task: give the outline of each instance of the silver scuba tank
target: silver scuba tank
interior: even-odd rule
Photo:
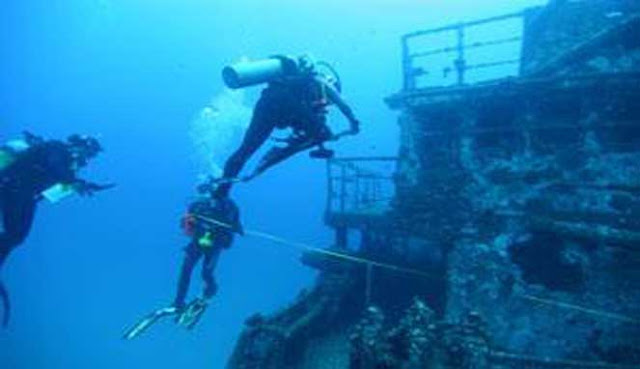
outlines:
[[[7,168],[14,162],[19,154],[29,149],[30,146],[25,140],[19,139],[9,141],[2,146],[0,146],[0,170]]]
[[[222,71],[223,80],[227,87],[234,89],[246,87],[268,82],[283,76],[290,74],[295,73],[297,69],[297,59],[283,56],[277,56],[266,59],[250,61],[243,61],[230,65],[224,67]]]

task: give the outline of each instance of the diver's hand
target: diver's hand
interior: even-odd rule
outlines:
[[[352,129],[349,129],[333,135],[326,141],[337,141],[342,138],[346,136],[352,135],[354,134]]]
[[[99,192],[110,189],[117,185],[113,183],[105,184],[99,184],[83,181],[79,181],[81,182],[76,182],[74,186],[77,193],[82,196],[93,196],[97,192]]]
[[[235,224],[234,223],[233,232],[238,234],[241,236],[245,236],[245,232],[244,228],[241,223],[237,222],[239,223]]]
[[[348,132],[352,135],[357,135],[360,131],[360,121],[356,120],[355,120],[351,122],[351,128]]]

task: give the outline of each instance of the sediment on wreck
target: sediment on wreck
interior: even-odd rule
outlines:
[[[320,272],[315,286],[277,314],[250,318],[229,364],[229,369],[270,368],[348,368],[352,369],[413,368],[632,368],[640,364],[640,104],[640,1],[555,1],[543,8],[427,31],[415,32],[403,38],[404,89],[386,100],[390,107],[399,111],[400,147],[397,157],[343,158],[329,160],[326,223],[335,229],[336,239],[331,250],[365,260],[357,263],[310,253],[302,261]],[[458,45],[451,48],[456,57],[444,72],[451,77],[447,85],[428,84],[430,74],[414,55],[427,52],[411,49],[412,38],[448,31],[463,39],[484,23],[522,21],[521,54],[517,60],[474,63]],[[482,79],[481,70],[511,65],[509,77]],[[513,38],[482,42],[488,47]]]

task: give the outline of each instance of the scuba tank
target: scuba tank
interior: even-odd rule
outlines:
[[[270,82],[278,78],[288,75],[295,74],[298,70],[298,62],[295,58],[284,56],[275,56],[267,59],[248,61],[243,61],[230,65],[224,67],[222,71],[222,79],[228,88],[235,89],[257,85],[263,83]]]
[[[249,61],[243,61],[223,67],[222,77],[226,86],[232,89],[242,88],[270,82],[283,77],[302,74],[315,75],[321,74],[323,79],[331,84],[340,92],[341,90],[341,80],[339,75],[333,67],[328,62],[322,61],[315,62],[312,57],[305,55],[296,58],[289,56],[282,55],[278,55],[265,59]]]
[[[1,147],[0,148],[0,171],[5,169],[15,162],[19,154],[29,149],[30,145],[26,140],[20,139],[16,139],[8,142]]]
[[[15,160],[15,158],[13,154],[7,150],[3,149],[5,148],[0,148],[0,171],[4,170],[4,169],[9,167]]]

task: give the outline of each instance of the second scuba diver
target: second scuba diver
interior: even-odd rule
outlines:
[[[335,138],[327,124],[327,107],[334,103],[350,123],[350,130],[344,134],[358,134],[360,127],[360,123],[349,106],[340,95],[341,84],[335,71],[325,63],[314,63],[306,56],[295,58],[283,56],[277,56],[266,60],[240,63],[223,69],[223,77],[227,85],[232,88],[244,87],[264,82],[268,83],[255,106],[250,124],[240,146],[226,161],[222,180],[217,193],[220,197],[227,195],[233,182],[238,180],[238,176],[245,164],[269,137],[276,128],[281,129],[291,128],[294,134],[287,140],[288,146],[274,149],[267,153],[253,173],[244,179],[251,179],[272,166],[303,150],[318,146],[319,148],[311,153],[312,157],[325,158],[331,157],[333,153],[322,146],[324,142]],[[320,72],[318,66],[323,66],[332,72],[329,74]]]
[[[185,254],[179,276],[176,294],[172,305],[155,311],[145,317],[124,334],[124,339],[132,339],[138,336],[163,317],[174,316],[177,323],[191,330],[199,321],[207,307],[209,300],[217,293],[217,286],[213,274],[221,252],[232,245],[235,233],[243,234],[239,210],[235,202],[228,197],[219,197],[215,195],[215,189],[210,182],[199,186],[200,197],[190,204],[187,212],[182,219],[182,230],[191,239],[185,248]],[[202,258],[201,276],[204,287],[201,297],[197,297],[187,304],[186,301],[193,269]]]
[[[77,172],[89,163],[87,162],[103,150],[95,138],[73,134],[65,142],[57,140],[47,140],[29,133],[24,133],[24,138],[10,141],[0,148],[0,226],[0,269],[12,251],[22,243],[29,234],[37,205],[43,198],[55,202],[73,193],[89,196],[96,192],[111,188],[112,184],[100,185],[86,181],[77,177]],[[10,307],[8,294],[4,285],[0,281],[0,294],[2,298],[5,312],[2,324],[6,326],[9,320]]]

